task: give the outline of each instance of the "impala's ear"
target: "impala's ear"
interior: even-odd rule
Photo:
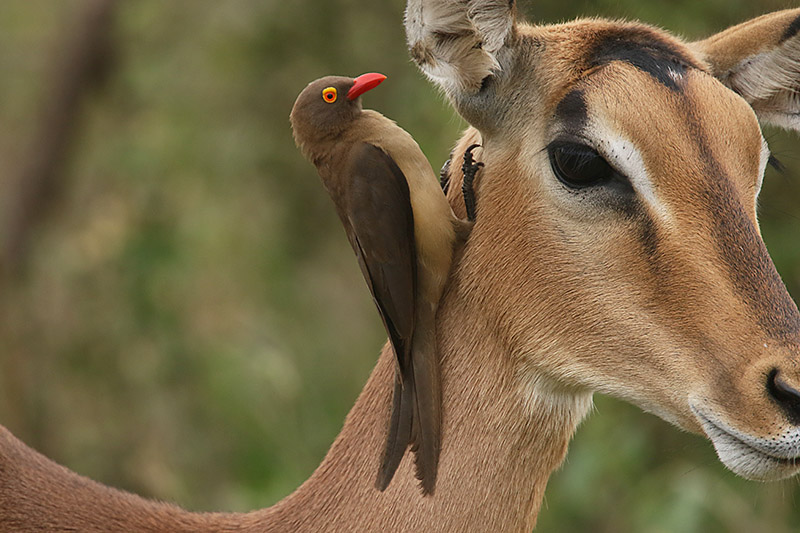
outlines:
[[[492,108],[496,102],[492,100],[497,87],[492,87],[492,82],[500,79],[511,61],[513,42],[515,34],[515,0],[408,0],[405,18],[405,25],[409,49],[412,57],[425,74],[442,88],[465,118],[479,127],[487,126],[486,122],[493,116]]]
[[[744,98],[752,106],[762,123],[771,124],[794,130],[800,130],[800,9],[792,9],[765,15],[729,29],[704,40],[692,44],[693,48],[703,56],[717,78]]]

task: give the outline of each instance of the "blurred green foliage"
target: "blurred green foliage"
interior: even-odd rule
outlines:
[[[142,0],[117,4],[111,78],[90,95],[60,178],[65,183],[55,209],[36,232],[23,278],[4,288],[0,304],[0,421],[26,442],[68,467],[105,483],[200,510],[244,510],[271,505],[302,482],[321,460],[373,365],[385,335],[336,216],[314,170],[294,147],[287,117],[294,99],[307,82],[323,75],[381,71],[390,79],[366,101],[413,133],[435,167],[443,162],[464,123],[409,62],[404,42],[401,1]],[[796,531],[800,524],[796,481],[761,485],[736,478],[719,464],[709,443],[617,401],[596,396],[597,411],[579,430],[564,468],[552,478],[540,518],[540,531],[651,532]],[[34,133],[33,124],[61,41],[74,25],[80,2],[5,0],[0,5],[0,199],[13,202],[12,176]],[[585,14],[640,19],[696,39],[758,14],[790,6],[775,0],[542,1],[522,4],[528,19],[555,23]],[[769,170],[760,206],[765,239],[792,294],[800,297],[800,145],[792,135],[770,130],[771,149],[789,166],[784,176]]]

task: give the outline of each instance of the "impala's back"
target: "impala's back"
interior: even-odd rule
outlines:
[[[481,142],[485,167],[477,186],[478,220],[464,257],[467,264],[473,254],[486,278],[478,290],[524,375],[547,375],[567,391],[597,390],[628,400],[685,429],[708,435],[722,460],[733,471],[748,478],[766,480],[794,475],[800,448],[800,315],[775,269],[760,236],[756,213],[757,198],[770,154],[758,120],[792,128],[798,127],[800,71],[800,9],[768,15],[700,43],[686,44],[660,30],[639,24],[586,19],[554,27],[515,24],[513,2],[463,2],[464,18],[440,2],[411,3],[406,19],[410,49],[423,71],[443,87],[461,113],[476,127],[460,145]],[[456,187],[450,187],[454,203],[460,202]]]

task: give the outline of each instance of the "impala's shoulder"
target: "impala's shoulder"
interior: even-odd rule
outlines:
[[[0,462],[7,460],[12,449],[18,448],[20,443],[6,427],[0,425]]]
[[[22,464],[37,464],[48,461],[36,451],[26,445],[16,437],[4,426],[0,425],[0,479],[4,475],[8,475],[10,471],[16,470]]]

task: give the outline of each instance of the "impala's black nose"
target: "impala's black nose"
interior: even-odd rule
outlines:
[[[800,425],[800,391],[783,378],[779,370],[776,368],[769,373],[767,380],[767,389],[770,396],[782,409],[790,421],[796,425]]]

